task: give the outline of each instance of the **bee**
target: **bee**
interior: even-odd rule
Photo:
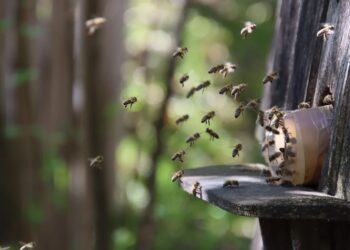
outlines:
[[[237,187],[239,186],[239,182],[236,180],[228,180],[224,182],[223,187],[224,188],[228,188]]]
[[[21,246],[20,250],[30,249],[34,249],[36,247],[36,243],[34,242],[24,243],[26,242],[20,242]]]
[[[298,105],[298,109],[306,109],[311,108],[310,103],[308,102],[302,102]]]
[[[222,94],[220,95],[225,94],[226,94],[230,91],[232,90],[233,86],[232,84],[229,84],[223,87],[219,90],[219,94]]]
[[[218,133],[214,132],[212,129],[208,128],[206,128],[206,134],[207,132],[210,136],[210,140],[214,140],[215,138],[218,139],[219,139],[219,137]]]
[[[217,73],[224,68],[224,64],[220,64],[215,66],[214,66],[209,69],[208,72],[209,74],[216,73]]]
[[[265,84],[269,82],[271,83],[275,80],[278,79],[278,72],[275,71],[268,74],[268,75],[264,77],[262,82],[264,83],[262,84]]]
[[[219,73],[223,75],[225,78],[227,75],[227,74],[235,72],[235,71],[237,67],[237,65],[229,62],[225,63],[223,68],[219,70]]]
[[[101,164],[104,161],[104,157],[101,155],[99,155],[93,158],[88,159],[90,167],[95,168],[102,169]]]
[[[187,74],[185,74],[181,76],[179,80],[179,82],[182,86],[183,87],[184,87],[184,83],[189,79],[189,75]]]
[[[183,163],[184,162],[183,158],[186,153],[184,150],[180,150],[182,151],[179,151],[172,155],[171,160],[173,161],[178,160]]]
[[[281,162],[277,167],[278,169],[282,169],[291,164],[295,161],[291,159],[285,159],[282,161]]]
[[[191,147],[193,145],[196,140],[200,138],[200,134],[197,132],[187,138],[186,141],[186,143],[189,143]]]
[[[202,123],[208,124],[210,127],[210,121],[215,115],[215,111],[211,111],[209,112],[205,115],[202,117],[201,122]]]
[[[248,85],[243,83],[236,86],[233,86],[231,93],[232,96],[234,96],[234,99],[237,99],[239,95],[240,95],[242,91],[244,91],[247,86]]]
[[[243,104],[240,104],[239,106],[235,111],[234,117],[237,119],[240,115],[244,111],[245,107]]]
[[[176,58],[177,57],[179,56],[182,60],[187,52],[188,54],[188,48],[184,47],[183,48],[179,47],[178,47],[172,55],[172,57]]]
[[[255,31],[256,27],[256,24],[253,23],[248,21],[249,22],[245,22],[244,27],[245,28],[241,29],[240,33],[243,39],[244,39],[248,36],[247,35],[252,33],[254,29]]]
[[[284,135],[284,136],[285,143],[287,143],[291,142],[291,139],[289,135],[290,135],[290,134],[285,126],[282,126],[282,131]]]
[[[277,152],[275,153],[270,156],[269,157],[269,161],[272,162],[274,161],[282,155],[282,153],[281,152]]]
[[[193,96],[196,91],[196,87],[192,87],[189,91],[186,96],[186,98],[189,98]]]
[[[130,98],[124,101],[123,104],[126,109],[128,105],[130,105],[130,109],[131,109],[133,104],[137,102],[137,97],[130,97]]]
[[[201,83],[195,87],[196,91],[198,91],[203,90],[203,92],[205,88],[209,87],[211,83],[209,82],[211,81],[205,81]]]
[[[246,108],[251,108],[256,111],[260,110],[258,108],[258,107],[260,103],[260,99],[254,99],[250,101],[249,101],[246,106]]]
[[[260,126],[264,127],[265,123],[265,112],[261,110],[260,111],[259,109],[257,118],[257,122]]]
[[[276,116],[276,118],[274,122],[274,126],[277,130],[279,127],[280,126],[284,126],[284,117],[283,119],[284,114],[281,112],[279,112],[275,114]]]
[[[179,181],[177,182],[182,183],[181,177],[184,175],[184,169],[183,171],[182,169],[174,173],[171,179],[172,182]]]
[[[101,17],[98,17],[90,19],[85,22],[86,27],[88,30],[88,35],[92,35],[107,22],[106,18]]]
[[[195,182],[192,186],[191,191],[194,196],[195,196],[196,198],[198,193],[200,198],[202,197],[202,188],[199,182]]]
[[[186,114],[182,116],[175,121],[176,123],[176,125],[178,125],[188,120],[189,119],[189,115],[187,114]]]
[[[270,177],[269,177],[265,179],[266,181],[266,183],[273,184],[279,184],[277,183],[281,181],[281,177],[276,177],[272,176]]]
[[[327,94],[322,100],[322,104],[325,105],[332,105],[334,102],[332,94]]]
[[[273,116],[280,112],[277,106],[273,106],[268,112],[268,119],[271,120],[273,119]]]
[[[233,148],[232,153],[232,157],[239,156],[239,151],[241,151],[243,147],[242,144],[238,144]]]
[[[296,157],[296,153],[292,151],[292,148],[290,147],[285,148],[281,147],[283,148],[279,148],[280,152],[283,153],[285,159],[288,159],[288,157]]]
[[[265,126],[265,129],[268,131],[273,133],[274,134],[280,134],[280,132],[276,129],[268,125],[269,126]]]
[[[276,174],[282,176],[292,176],[297,172],[288,169],[282,168],[284,169],[278,169],[276,170]]]
[[[333,34],[334,33],[334,29],[335,29],[334,25],[328,24],[330,23],[326,23],[324,24],[323,24],[321,29],[316,33],[317,37],[321,37],[322,36],[324,41],[326,41],[329,35]]]
[[[271,140],[267,142],[262,146],[261,151],[263,152],[270,146],[276,145],[275,144],[275,140]]]

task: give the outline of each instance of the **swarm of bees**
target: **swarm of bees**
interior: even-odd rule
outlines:
[[[249,21],[247,22],[245,22],[244,27],[241,31],[240,33],[243,39],[244,39],[248,36],[247,35],[252,33],[256,28],[256,24],[253,23]]]
[[[335,29],[334,25],[328,24],[330,23],[326,23],[324,24],[323,24],[321,29],[317,32],[316,36],[318,37],[322,37],[324,41],[327,41],[328,37],[332,34],[334,33],[334,29]]]
[[[106,23],[106,18],[102,17],[97,17],[90,19],[85,22],[86,27],[88,30],[88,35],[92,35]]]

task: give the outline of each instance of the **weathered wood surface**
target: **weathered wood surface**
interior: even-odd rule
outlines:
[[[204,167],[194,169],[186,170],[184,176],[181,178],[182,182],[181,187],[186,191],[191,193],[193,184],[197,181],[202,185],[202,199],[233,213],[246,216],[253,216],[263,218],[296,219],[312,219],[335,220],[350,220],[350,203],[321,192],[317,192],[310,188],[302,187],[288,187],[271,185],[266,183],[263,173],[264,165],[254,164],[256,165],[224,165]],[[239,187],[229,188],[223,188],[222,186],[225,181],[230,179],[234,179],[239,181]]]

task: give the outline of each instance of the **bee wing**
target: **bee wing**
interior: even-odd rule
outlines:
[[[240,33],[242,37],[247,31],[247,27],[243,27],[245,28],[241,29]]]
[[[322,36],[324,32],[325,29],[324,28],[320,30],[319,30],[316,35],[318,37]]]

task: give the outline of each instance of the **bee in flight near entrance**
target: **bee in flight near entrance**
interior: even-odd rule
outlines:
[[[131,109],[133,104],[137,102],[137,98],[135,97],[130,97],[130,98],[124,101],[123,104],[126,109],[128,105],[130,105],[130,109]]]
[[[92,35],[106,23],[106,18],[100,17],[97,17],[90,19],[85,22],[86,27],[88,30],[88,35]]]
[[[241,151],[243,147],[242,144],[238,144],[233,148],[232,153],[232,157],[240,156],[239,155],[239,151]]]
[[[189,143],[191,147],[195,142],[195,141],[199,139],[200,138],[200,134],[197,132],[187,138],[186,141],[186,143]]]
[[[201,122],[202,123],[208,124],[210,127],[210,121],[215,115],[215,111],[211,111],[209,112],[205,115],[202,117]]]
[[[248,21],[249,22],[245,22],[244,27],[241,31],[240,33],[243,39],[244,39],[248,36],[247,35],[252,33],[256,28],[256,24],[253,23]]]
[[[256,111],[260,110],[259,109],[260,99],[254,99],[250,101],[246,104],[246,108],[250,108]]]
[[[206,133],[208,133],[210,137],[210,140],[219,139],[219,137],[218,133],[214,132],[212,129],[208,128],[206,128]]]
[[[183,171],[182,169],[174,173],[171,179],[172,182],[179,181],[177,182],[182,183],[181,177],[184,175],[184,169]]]
[[[179,80],[180,84],[183,86],[181,87],[184,87],[184,83],[189,79],[189,75],[187,74],[185,74],[181,76]]]
[[[233,85],[231,84],[229,84],[223,87],[219,90],[219,94],[224,95],[222,94],[226,94],[230,92],[231,92],[231,91],[233,87]]]
[[[209,82],[211,81],[205,81],[199,84],[199,85],[195,87],[195,90],[198,91],[203,90],[203,91],[208,87],[209,87],[211,83]]]
[[[232,73],[236,70],[237,66],[238,65],[229,62],[225,62],[227,63],[217,65],[210,68],[208,72],[210,74],[215,73],[219,73],[223,75],[225,77],[230,73]]]
[[[278,79],[278,72],[274,72],[270,73],[264,78],[262,82],[264,83],[262,84],[265,84],[269,82],[271,83],[275,80]]]
[[[186,114],[182,116],[175,121],[176,122],[176,126],[177,125],[181,124],[189,119],[189,115],[187,114]]]
[[[182,163],[184,162],[183,158],[186,153],[184,150],[180,150],[182,151],[179,151],[172,155],[171,160],[173,161],[178,160]]]
[[[237,119],[243,112],[245,108],[245,105],[241,104],[240,104],[238,108],[235,110],[234,117]]]
[[[192,87],[189,91],[186,96],[186,98],[189,98],[193,96],[196,91],[196,87]]]
[[[234,98],[236,100],[241,93],[241,92],[245,90],[247,86],[247,84],[243,83],[240,84],[236,86],[233,86],[232,89],[231,94]]]
[[[236,180],[228,180],[224,182],[223,187],[224,188],[228,188],[237,187],[239,186],[239,182]]]
[[[328,38],[328,36],[334,33],[334,29],[335,29],[334,25],[328,24],[330,23],[327,23],[323,24],[321,29],[316,33],[317,37],[323,37],[323,39],[325,42]]]
[[[101,155],[99,155],[93,158],[89,159],[88,159],[90,167],[95,168],[102,169],[101,164],[104,160],[104,157]]]
[[[185,54],[189,53],[188,52],[188,48],[184,47],[180,48],[182,47],[178,47],[172,55],[172,57],[177,58],[175,57],[180,57],[182,59],[184,58]]]

